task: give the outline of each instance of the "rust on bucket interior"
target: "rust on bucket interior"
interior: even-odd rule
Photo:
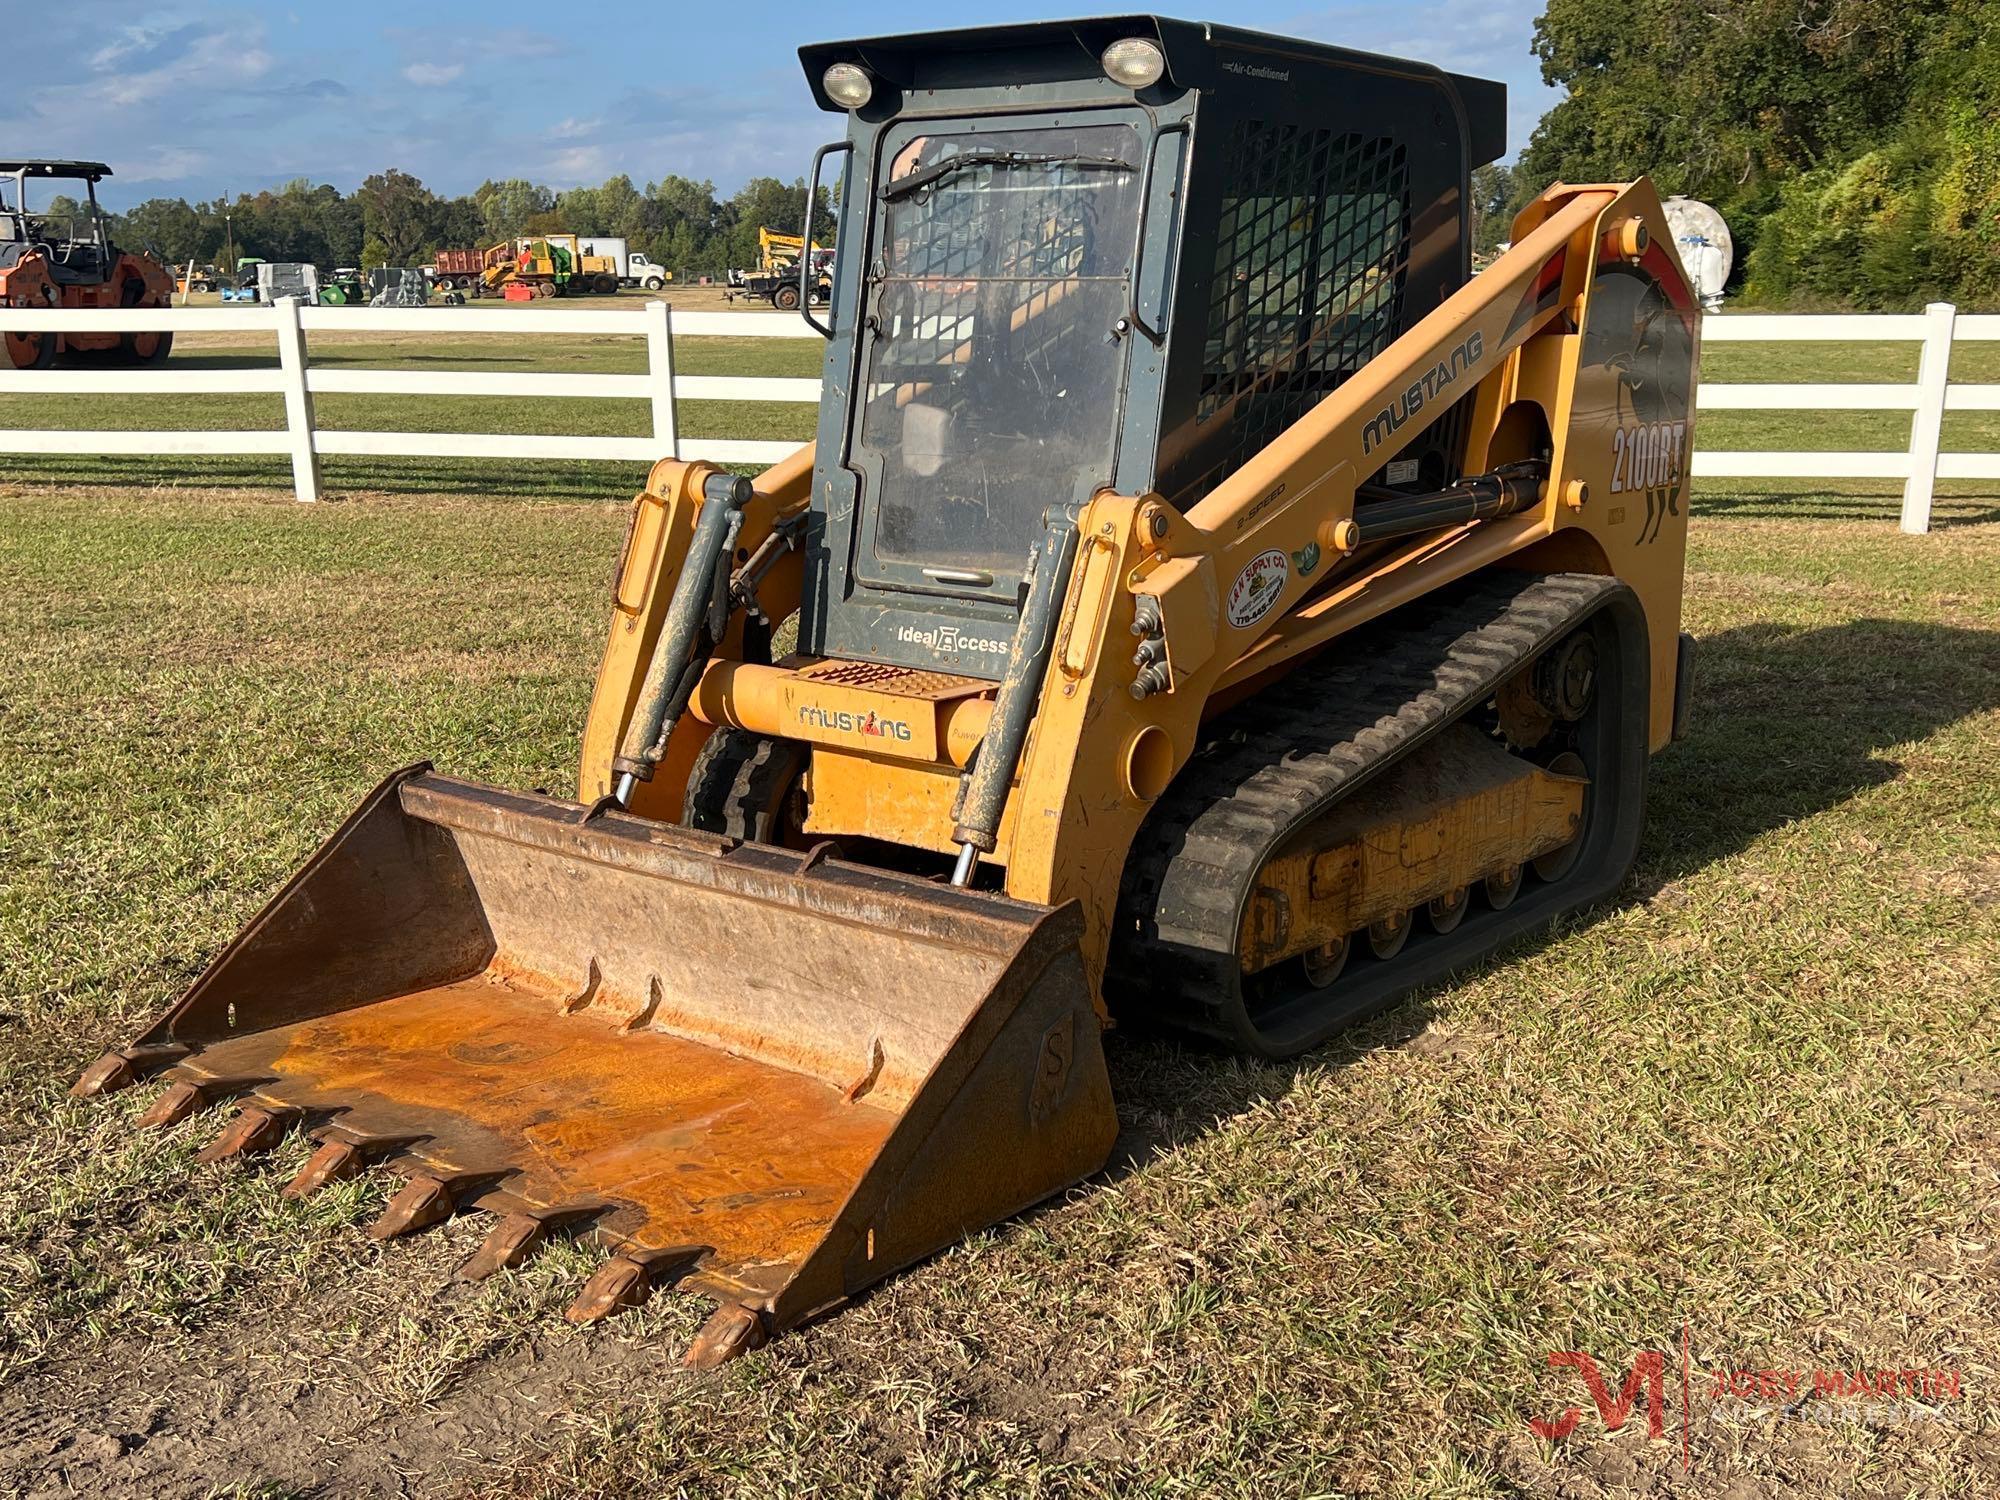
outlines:
[[[157,1124],[229,1099],[245,1106],[207,1154],[216,1161],[266,1151],[287,1124],[302,1121],[321,1145],[290,1191],[303,1192],[376,1164],[407,1179],[373,1234],[406,1234],[467,1208],[503,1215],[465,1274],[484,1276],[522,1259],[550,1228],[587,1227],[617,1253],[571,1312],[587,1319],[629,1304],[668,1276],[720,1299],[724,1308],[694,1353],[702,1363],[756,1346],[769,1334],[1097,1169],[1116,1131],[1095,1015],[1078,950],[1079,916],[788,851],[738,843],[603,809],[457,782],[415,767],[385,781],[154,1029],[88,1070],[79,1089],[97,1093],[169,1067]]]

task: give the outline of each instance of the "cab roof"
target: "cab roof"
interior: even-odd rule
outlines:
[[[1139,14],[934,31],[805,45],[798,51],[819,107],[838,114],[843,108],[825,94],[821,76],[831,63],[850,60],[907,91],[940,77],[963,77],[963,58],[1012,53],[1015,67],[1047,77],[1052,69],[1067,77],[1078,64],[1095,70],[1101,50],[1114,40],[1135,35],[1157,40],[1165,56],[1167,80],[1180,88],[1209,91],[1223,83],[1222,49],[1309,60],[1338,67],[1435,83],[1450,89],[1458,98],[1467,127],[1468,168],[1498,159],[1505,151],[1506,87],[1498,82],[1445,72],[1433,65],[1212,23]]]
[[[85,180],[94,183],[113,174],[111,168],[105,163],[75,160],[35,159],[16,159],[12,160],[0,160],[0,174],[46,178]]]

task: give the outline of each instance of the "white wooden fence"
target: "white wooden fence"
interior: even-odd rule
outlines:
[[[0,370],[0,393],[163,394],[279,393],[285,397],[286,427],[261,431],[0,430],[0,454],[289,454],[299,499],[319,498],[321,455],[634,460],[674,456],[740,464],[774,463],[796,447],[786,442],[680,437],[677,405],[680,398],[816,404],[817,379],[676,375],[675,339],[712,336],[817,339],[796,314],[677,312],[660,300],[632,312],[558,309],[371,309],[301,306],[287,299],[271,307],[149,310],[6,310],[10,331],[270,331],[280,359],[276,369]],[[1902,529],[1928,531],[1933,487],[1938,478],[2000,479],[2000,453],[1941,452],[1942,419],[1948,411],[2000,411],[2000,384],[1950,383],[1949,364],[1954,341],[2000,341],[2000,315],[1961,316],[1951,304],[1932,304],[1922,315],[1726,315],[1704,321],[1705,342],[1920,342],[1919,371],[1915,383],[1702,384],[1696,402],[1701,410],[1907,410],[1913,415],[1904,451],[1695,451],[1691,472],[1698,477],[1894,478],[1903,481]],[[313,368],[304,334],[323,330],[385,333],[623,335],[646,339],[649,367],[645,374],[514,373]],[[325,393],[644,399],[651,403],[652,435],[641,437],[326,430],[314,422],[313,397]]]
[[[1960,316],[1954,305],[1939,303],[1916,315],[1831,314],[1821,315],[1742,314],[1710,317],[1701,325],[1703,342],[1921,342],[1919,370],[1914,384],[1835,383],[1701,384],[1696,398],[1699,410],[1905,410],[1913,413],[1906,451],[1694,451],[1690,473],[1697,477],[1893,478],[1903,480],[1902,530],[1912,533],[1928,532],[1935,479],[2000,479],[2000,453],[1941,452],[1942,422],[1947,411],[2000,411],[2000,384],[1963,384],[1948,381],[1953,342],[2000,342],[2000,315]]]
[[[282,394],[287,420],[282,429],[239,431],[143,430],[0,430],[0,454],[290,455],[297,498],[318,500],[322,455],[650,461],[669,456],[739,464],[769,464],[795,451],[797,442],[680,437],[678,400],[703,399],[817,404],[818,379],[677,375],[673,361],[676,337],[819,338],[795,313],[676,312],[664,301],[648,302],[641,311],[498,308],[379,309],[301,305],[289,297],[269,306],[185,309],[5,310],[4,325],[9,332],[79,331],[270,332],[276,340],[277,368],[202,370],[167,365],[141,370],[56,369],[32,372],[0,369],[0,393],[153,394]],[[622,335],[646,339],[646,374],[344,369],[312,366],[305,334],[322,331],[398,334]],[[644,437],[336,430],[316,425],[312,399],[326,394],[643,399],[651,403],[652,435]]]

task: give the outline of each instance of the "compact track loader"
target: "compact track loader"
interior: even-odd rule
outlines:
[[[1517,218],[1512,249],[1470,278],[1467,175],[1502,152],[1503,90],[1429,67],[1210,26],[1135,17],[809,46],[801,54],[817,100],[848,124],[813,164],[846,159],[831,303],[817,441],[751,481],[699,462],[661,461],[633,506],[573,800],[476,786],[417,765],[389,777],[158,1024],[87,1070],[86,1095],[166,1074],[146,1124],[239,1103],[207,1159],[250,1154],[303,1127],[318,1145],[291,1192],[379,1165],[402,1179],[374,1233],[389,1237],[476,1208],[495,1221],[467,1276],[515,1264],[550,1232],[592,1231],[613,1253],[570,1314],[587,1321],[674,1281],[722,1304],[689,1359],[718,1362],[1099,1169],[1118,1130],[1101,1038],[1111,1016],[1279,1059],[1620,887],[1641,834],[1648,757],[1677,731],[1690,673],[1679,625],[1698,314],[1650,185],[1553,186]]]

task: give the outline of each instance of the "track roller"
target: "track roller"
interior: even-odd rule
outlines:
[[[1425,911],[1427,922],[1431,930],[1441,935],[1450,933],[1458,926],[1465,916],[1470,904],[1470,887],[1460,886],[1443,896],[1432,898],[1426,905]]]
[[[1390,960],[1400,953],[1410,937],[1412,929],[1411,915],[1406,909],[1389,914],[1369,924],[1366,930],[1367,945],[1372,955],[1379,960]]]

